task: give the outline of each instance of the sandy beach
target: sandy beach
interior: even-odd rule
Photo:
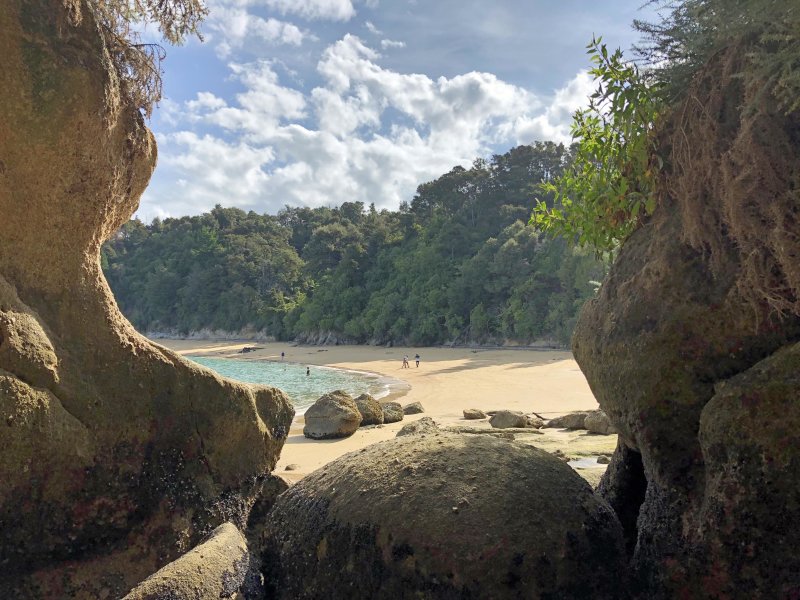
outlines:
[[[311,440],[304,437],[302,416],[296,417],[275,471],[294,481],[346,453],[358,450],[370,444],[392,438],[405,423],[426,416],[431,417],[439,426],[458,425],[489,426],[485,421],[464,421],[462,410],[474,407],[486,411],[504,409],[536,413],[547,419],[572,411],[596,409],[598,405],[570,352],[557,350],[517,349],[430,348],[357,346],[299,346],[283,343],[257,344],[245,341],[154,340],[178,353],[250,360],[280,360],[283,351],[286,361],[312,366],[325,366],[371,372],[396,380],[388,397],[403,404],[419,401],[425,409],[425,414],[406,416],[402,422],[361,428],[351,437],[337,440]],[[559,449],[572,459],[613,453],[617,436],[600,436],[581,431],[543,429],[544,434],[518,435],[517,440],[551,451]],[[583,461],[588,468],[578,470],[591,482],[596,482],[605,466],[594,466],[591,459]],[[404,354],[410,357],[410,369],[401,368]],[[244,346],[259,348],[245,354],[239,353]],[[422,358],[417,368],[413,358],[418,352]],[[296,465],[295,470],[285,471],[286,465]]]

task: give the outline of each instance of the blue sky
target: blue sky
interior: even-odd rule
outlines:
[[[140,219],[202,213],[218,204],[273,214],[285,205],[330,206],[357,200],[392,209],[412,197],[417,186],[459,165],[468,167],[475,158],[503,152],[516,145],[541,140],[568,141],[572,111],[584,104],[592,88],[585,48],[593,34],[602,35],[609,46],[627,49],[638,39],[630,24],[634,18],[652,19],[652,11],[639,9],[644,0],[494,0],[209,0],[210,15],[203,27],[205,42],[190,40],[184,46],[168,48],[164,67],[164,98],[149,124],[159,143],[159,163],[136,214]]]

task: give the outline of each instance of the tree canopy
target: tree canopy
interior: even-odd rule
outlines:
[[[469,170],[459,167],[419,187],[414,198],[396,211],[380,210],[359,202],[345,202],[334,208],[287,207],[274,216],[218,207],[205,215],[151,222],[130,221],[103,249],[103,267],[123,311],[141,330],[185,333],[206,328],[236,332],[248,329],[282,339],[311,339],[323,332],[355,342],[428,344],[513,341],[523,343],[541,339],[568,341],[579,306],[592,294],[605,268],[592,254],[569,248],[563,239],[548,239],[527,223],[534,185],[558,176],[573,156],[566,147],[550,143],[539,143],[475,162]]]

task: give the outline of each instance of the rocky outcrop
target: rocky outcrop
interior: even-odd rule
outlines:
[[[303,431],[304,436],[313,439],[331,439],[351,436],[358,429],[362,418],[357,405],[349,394],[341,390],[337,390],[323,395],[310,407],[306,411],[304,415],[305,424]]]
[[[520,412],[504,410],[499,410],[489,420],[490,425],[494,428],[526,428],[528,424],[527,417]]]
[[[465,420],[475,420],[487,418],[487,414],[478,409],[463,409],[463,415]]]
[[[225,523],[214,530],[208,539],[179,558],[167,565],[138,585],[125,596],[122,600],[192,600],[208,598],[232,598],[238,591],[244,582],[249,567],[249,556],[246,540],[232,523]]]
[[[440,430],[433,419],[429,417],[422,417],[422,418],[404,425],[397,433],[395,437],[399,437],[408,435],[434,433]]]
[[[383,424],[384,420],[383,410],[379,402],[373,398],[370,394],[364,393],[355,398],[354,401],[362,418],[360,426]]]
[[[347,455],[308,476],[280,497],[268,518],[264,573],[269,597],[280,598],[501,598],[619,598],[625,557],[620,526],[609,506],[595,497],[590,487],[567,465],[539,449],[486,437],[438,433],[422,436],[408,436],[372,445],[360,452]]]
[[[0,203],[0,423],[0,596],[18,598],[121,597],[135,584],[187,551],[218,525],[229,520],[241,527],[258,493],[256,482],[274,467],[294,412],[281,391],[232,383],[142,338],[119,312],[100,269],[99,247],[133,212],[155,164],[156,146],[137,109],[126,104],[118,75],[87,3],[79,1],[64,4],[59,0],[0,0]]]
[[[637,590],[644,598],[703,597],[787,597],[800,587],[797,562],[790,552],[800,534],[796,511],[799,502],[793,466],[800,462],[800,450],[789,439],[799,419],[797,374],[800,363],[794,345],[800,337],[798,259],[800,255],[797,182],[800,177],[800,114],[782,114],[762,89],[746,87],[739,76],[747,49],[735,46],[715,56],[664,129],[662,147],[672,150],[671,167],[662,183],[663,196],[652,218],[628,238],[596,299],[589,302],[581,313],[573,341],[573,352],[601,406],[620,434],[621,444],[600,487],[636,538],[632,561]],[[758,109],[744,114],[739,107],[748,103]]]
[[[402,406],[398,402],[388,401],[380,403],[384,417],[384,423],[388,424],[391,423],[402,421],[404,417]]]

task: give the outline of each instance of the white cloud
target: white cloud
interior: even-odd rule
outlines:
[[[266,5],[282,14],[293,14],[311,20],[349,21],[356,13],[353,4],[348,0],[262,0]]]
[[[366,20],[365,24],[366,28],[373,34],[377,36],[381,36],[383,32],[376,27],[372,22]]]
[[[581,72],[546,103],[529,91],[503,81],[491,73],[471,72],[449,78],[432,79],[426,75],[391,71],[378,65],[381,56],[355,36],[347,35],[324,51],[316,67],[322,83],[306,94],[283,84],[269,61],[230,65],[231,72],[243,89],[231,102],[205,91],[179,109],[170,108],[171,119],[181,114],[185,124],[210,131],[202,135],[187,130],[159,136],[161,163],[171,174],[171,181],[185,180],[185,184],[169,184],[168,189],[148,192],[143,205],[144,215],[157,196],[185,199],[169,204],[176,214],[195,213],[219,203],[272,213],[286,204],[317,206],[357,200],[390,208],[411,199],[417,186],[450,170],[456,164],[468,167],[475,157],[492,153],[495,149],[538,140],[568,141],[571,112],[584,103],[592,85],[587,73]]]
[[[223,59],[228,57],[235,51],[244,47],[252,48],[264,45],[281,45],[300,46],[307,39],[315,39],[311,33],[300,29],[296,25],[273,18],[266,19],[252,14],[242,7],[219,4],[212,6],[207,25],[207,29],[210,33],[209,40],[215,43],[217,54]]]
[[[405,42],[386,39],[382,39],[380,43],[382,49],[395,48],[403,48],[406,46]]]

